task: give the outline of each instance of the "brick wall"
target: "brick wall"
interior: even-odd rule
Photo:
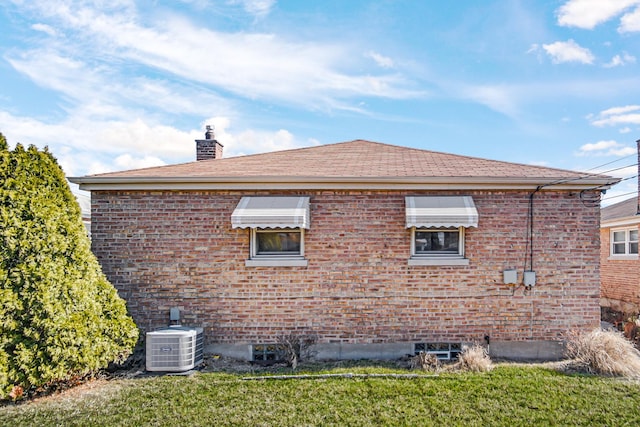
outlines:
[[[168,324],[169,307],[180,307],[184,324],[205,326],[207,342],[234,343],[271,341],[284,333],[316,333],[322,343],[387,343],[409,341],[481,341],[487,333],[494,340],[518,341],[559,339],[570,329],[595,327],[599,321],[599,206],[584,206],[576,195],[563,192],[542,191],[535,194],[534,239],[533,248],[537,285],[532,290],[512,289],[501,282],[503,269],[518,269],[520,281],[525,260],[529,192],[446,192],[473,196],[479,215],[479,227],[465,231],[467,266],[408,266],[411,231],[405,228],[404,195],[444,195],[436,192],[369,191],[333,191],[277,192],[278,195],[311,195],[311,227],[305,234],[306,267],[245,267],[249,251],[249,229],[231,229],[230,216],[242,195],[269,195],[265,192],[163,192],[145,191],[113,192],[93,191],[92,244],[107,276],[125,299],[138,325],[147,330]]]
[[[611,228],[603,228],[601,231],[601,293],[602,305],[617,310],[629,313],[635,313],[640,312],[640,260],[610,259]]]

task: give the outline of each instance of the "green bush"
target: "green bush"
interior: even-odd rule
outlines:
[[[116,290],[107,280],[90,248],[90,242],[81,219],[80,209],[55,158],[46,149],[41,151],[31,145],[27,150],[19,144],[11,152],[4,137],[0,133],[0,399],[6,398],[14,387],[29,389],[91,373],[129,355],[138,338],[138,329],[127,313],[125,302],[118,296]]]

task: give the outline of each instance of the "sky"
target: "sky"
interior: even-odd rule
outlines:
[[[605,194],[602,205],[623,201],[637,192],[636,140],[640,139],[640,0],[459,0],[452,2],[429,0],[172,0],[0,0],[0,130],[11,144],[48,146],[69,177],[195,160],[195,139],[204,139],[205,125],[212,125],[227,157],[360,139],[504,161],[610,174],[624,179]]]

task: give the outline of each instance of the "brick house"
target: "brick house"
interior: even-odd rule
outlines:
[[[222,158],[222,147],[208,131],[205,140],[197,140],[197,162],[74,178],[70,179],[92,194],[92,245],[106,275],[125,299],[138,326],[147,331],[168,324],[170,308],[179,308],[183,324],[204,327],[207,351],[251,360],[256,350],[286,334],[316,334],[318,358],[394,358],[422,349],[438,349],[443,357],[453,356],[463,343],[489,343],[492,356],[526,359],[561,357],[563,334],[572,329],[599,326],[599,251],[600,191],[618,181],[611,177],[455,155],[360,140],[235,158]]]
[[[640,260],[638,256],[638,236],[640,224],[640,214],[638,197],[634,197],[601,209],[601,305],[623,313],[634,314],[640,313]]]

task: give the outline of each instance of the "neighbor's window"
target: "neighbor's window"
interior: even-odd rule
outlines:
[[[633,229],[615,230],[612,231],[611,240],[611,255],[638,255],[638,228]]]
[[[253,237],[253,248],[252,253],[254,257],[267,256],[302,256],[302,233],[301,229],[291,230],[269,230],[253,229],[252,233]]]

